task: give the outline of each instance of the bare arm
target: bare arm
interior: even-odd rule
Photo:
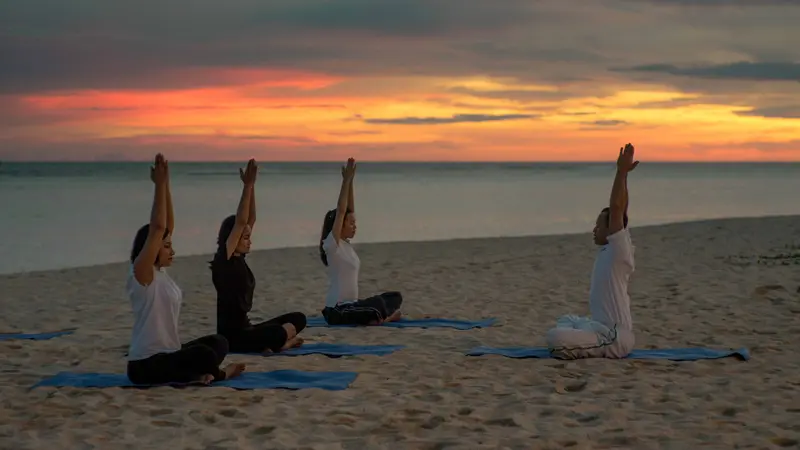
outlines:
[[[349,181],[348,192],[349,190],[347,206],[347,210],[353,213],[355,212],[354,193],[354,177]],[[346,178],[345,172],[345,168],[343,166],[342,173],[343,179]]]
[[[348,210],[352,213],[356,212],[355,211],[354,192],[354,178],[350,180],[349,187],[348,208]]]
[[[256,221],[256,203],[255,190],[254,185],[252,191],[251,189],[249,208],[248,218],[247,223],[252,230]]]
[[[609,234],[613,234],[623,229],[624,225],[624,214],[626,206],[626,188],[627,172],[618,169],[614,181],[612,188],[610,200],[609,225]]]
[[[257,167],[254,160],[251,159],[248,163],[247,167],[244,171],[240,170],[240,176],[244,184],[237,210],[234,226],[226,241],[226,258],[229,260],[235,251],[245,226],[248,224],[255,178],[257,171]]]
[[[346,166],[343,171],[343,177],[337,204],[337,211],[332,231],[337,244],[339,244],[341,237],[341,233],[344,221],[345,215],[348,209],[348,204],[351,200],[352,196],[352,182],[355,172],[355,162],[353,158],[349,158]]]
[[[170,183],[169,178],[167,178],[166,189],[166,229],[170,232],[168,233],[174,234],[174,214],[171,193]]]
[[[627,177],[629,172],[635,169],[639,162],[634,160],[634,148],[631,144],[627,144],[624,148],[620,149],[620,154],[617,163],[617,171],[612,188],[609,205],[609,234],[614,234],[624,228],[624,216],[627,212],[628,204]]]
[[[160,154],[156,156],[155,166],[151,169],[151,177],[155,184],[154,200],[152,205],[148,236],[141,251],[134,261],[134,276],[141,286],[147,286],[153,281],[154,267],[160,248],[163,244],[163,239],[167,224],[167,186],[168,174],[163,156]]]

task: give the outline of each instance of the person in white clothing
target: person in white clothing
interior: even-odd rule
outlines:
[[[630,306],[630,299],[627,291],[629,279],[635,268],[634,251],[628,227],[628,202],[627,175],[638,166],[639,162],[634,160],[634,148],[630,143],[620,149],[617,164],[617,170],[611,193],[609,207],[603,209],[598,216],[593,232],[595,245],[600,246],[595,262],[591,279],[589,301],[591,318],[568,315],[559,318],[555,327],[546,333],[546,343],[553,356],[563,359],[573,359],[599,357],[612,358],[624,358],[633,350],[635,343]]]
[[[134,323],[128,355],[127,374],[131,382],[138,384],[155,384],[200,382],[206,384],[231,378],[240,374],[245,368],[243,364],[231,364],[220,370],[220,366],[228,351],[228,341],[220,335],[210,335],[181,345],[177,328],[182,300],[182,291],[166,272],[166,268],[171,265],[175,253],[172,247],[171,235],[174,229],[174,218],[169,181],[169,166],[163,155],[158,154],[151,170],[151,178],[155,185],[155,192],[150,221],[139,229],[134,239],[130,259],[132,265],[127,278],[126,290],[130,300],[134,316]]]
[[[351,157],[342,169],[342,183],[336,209],[328,211],[324,219],[320,240],[320,257],[327,269],[329,284],[324,308],[321,312],[329,325],[379,325],[385,322],[397,321],[401,318],[400,308],[403,300],[400,292],[394,291],[387,292],[364,299],[359,299],[358,280],[360,261],[350,241],[356,234],[356,223],[353,184],[356,168],[355,160]]]

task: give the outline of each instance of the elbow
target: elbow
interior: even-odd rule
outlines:
[[[161,236],[167,232],[168,228],[164,221],[157,220],[150,223],[149,232],[152,234]]]
[[[245,211],[240,211],[236,214],[235,219],[235,223],[236,225],[243,226],[247,224],[249,219],[249,214]]]

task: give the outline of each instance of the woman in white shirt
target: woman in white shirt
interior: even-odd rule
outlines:
[[[127,279],[126,288],[134,314],[134,324],[128,356],[127,375],[132,382],[138,384],[186,383],[193,382],[208,383],[232,378],[240,374],[245,368],[244,364],[230,364],[221,370],[220,366],[228,351],[228,342],[224,337],[217,335],[207,336],[182,345],[179,340],[178,322],[182,299],[182,291],[166,272],[165,268],[171,265],[174,254],[171,241],[171,234],[174,229],[174,219],[169,182],[168,162],[159,153],[151,170],[151,179],[155,185],[155,193],[150,222],[139,229],[134,240],[130,258],[132,265]]]
[[[400,307],[402,303],[402,295],[395,291],[387,292],[364,299],[358,298],[358,276],[361,262],[349,240],[354,237],[356,230],[356,221],[354,203],[353,182],[356,167],[354,159],[350,157],[346,166],[342,168],[342,184],[336,209],[326,212],[320,239],[320,257],[327,270],[329,282],[325,306],[322,313],[329,325],[379,325],[385,322],[397,321],[401,318]]]

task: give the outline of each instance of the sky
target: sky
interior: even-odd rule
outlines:
[[[373,161],[600,161],[614,159],[621,144],[634,143],[639,159],[657,161],[800,161],[800,44],[800,0],[225,0],[19,0],[0,2],[0,160],[148,160],[161,151],[171,160],[329,161],[350,158]]]

